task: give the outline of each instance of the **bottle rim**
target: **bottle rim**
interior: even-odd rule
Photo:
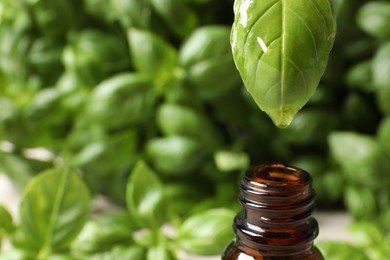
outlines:
[[[254,186],[266,187],[270,188],[274,187],[276,188],[280,187],[287,186],[291,188],[296,187],[308,186],[311,182],[311,178],[309,174],[305,170],[295,167],[293,167],[278,163],[279,164],[272,164],[258,165],[253,167],[246,173],[246,177],[251,180],[251,184]]]

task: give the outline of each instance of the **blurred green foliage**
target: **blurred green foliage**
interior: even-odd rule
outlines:
[[[236,199],[241,172],[251,164],[281,162],[303,168],[312,174],[317,192],[317,209],[346,209],[353,218],[377,226],[387,235],[390,230],[390,196],[388,189],[390,182],[390,43],[388,1],[333,0],[338,22],[337,36],[327,69],[314,95],[287,129],[277,129],[268,117],[261,112],[245,89],[235,68],[229,44],[230,30],[233,19],[233,1],[189,0],[162,1],[146,0],[67,0],[0,0],[0,171],[7,173],[22,189],[38,172],[63,164],[79,168],[81,175],[92,194],[103,194],[121,205],[138,209],[133,217],[138,223],[126,224],[130,233],[138,228],[154,229],[151,217],[157,209],[165,208],[155,224],[159,226],[165,221],[182,228],[182,246],[188,250],[187,244],[202,242],[201,234],[193,233],[192,223],[202,225],[214,208],[222,208],[221,220],[225,221],[230,215],[226,208],[236,211],[240,208]],[[115,223],[107,230],[100,228],[104,220],[99,219],[85,226],[86,233],[76,239],[87,240],[84,248],[66,243],[67,247],[85,254],[97,253],[101,243],[113,243],[102,254],[108,257],[122,254],[132,256],[161,255],[170,260],[175,244],[159,235],[145,236],[136,243],[122,233],[120,223]],[[215,242],[197,248],[195,253],[210,254],[222,249],[218,236],[230,236],[217,222],[207,224],[215,228]],[[145,186],[134,186],[134,182],[148,182],[135,174],[152,172],[155,193],[149,194]],[[341,244],[329,249],[327,244],[323,249],[335,255],[350,252]],[[50,156],[31,156],[28,150],[44,148]],[[0,225],[0,239],[9,233],[10,225]],[[374,253],[380,255],[388,250],[383,241]],[[9,223],[7,215],[1,208],[1,223]],[[140,188],[144,190],[138,198],[128,195]],[[128,188],[129,175],[132,181],[134,188]],[[370,228],[362,226],[362,232],[370,232]],[[139,202],[150,197],[143,207]],[[366,252],[354,258],[364,259]],[[141,159],[145,162],[144,167],[137,164]],[[135,247],[123,247],[128,242]],[[20,252],[13,252],[17,259]],[[88,241],[91,236],[97,240]]]

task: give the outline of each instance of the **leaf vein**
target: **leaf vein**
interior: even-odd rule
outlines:
[[[316,55],[316,64],[318,65],[320,63],[318,49],[314,35],[311,29],[307,24],[305,20],[301,19],[303,18],[293,10],[290,8],[289,7],[289,11],[295,15],[298,18],[308,31],[311,37],[314,47]]]
[[[268,88],[265,94],[264,95],[264,100],[268,100],[268,95],[271,93],[273,89],[279,85],[280,84],[276,83],[274,84]]]
[[[273,43],[281,38],[280,34],[279,36],[272,40],[268,43],[268,46],[271,46]]]
[[[254,69],[254,76],[255,74],[254,79],[254,81],[252,85],[255,86],[257,81],[257,77],[259,73],[257,73],[257,72],[260,62],[261,59],[264,54],[264,52],[262,52],[259,57],[259,62],[256,63],[256,67]]]
[[[305,93],[309,92],[308,91],[308,88],[305,77],[302,71],[295,63],[295,62],[288,58],[285,59],[297,70],[297,71],[300,75],[302,79],[304,88],[305,88]]]
[[[329,35],[330,27],[329,29],[328,24],[323,13],[319,10],[317,6],[313,1],[314,0],[310,0],[310,2],[314,7],[319,14],[323,21],[325,25],[327,31],[327,35]]]
[[[285,69],[283,59],[284,54],[285,50],[285,41],[286,36],[285,29],[286,23],[285,19],[286,15],[286,11],[285,4],[283,0],[281,0],[282,14],[281,22],[282,26],[281,37],[282,38],[281,45],[280,63],[281,69],[281,90],[280,95],[281,93],[280,102],[280,111],[282,111],[282,109],[284,101],[284,95],[285,73]]]
[[[43,249],[49,249],[50,245],[49,245],[53,235],[54,229],[53,227],[58,217],[60,206],[62,202],[63,196],[64,198],[65,188],[65,184],[69,175],[68,169],[66,173],[62,173],[61,179],[59,184],[59,188],[54,198],[54,203],[52,211],[49,219],[48,226],[41,250]],[[43,252],[47,252],[48,251],[44,250]]]

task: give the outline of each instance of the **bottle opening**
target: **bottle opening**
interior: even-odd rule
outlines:
[[[258,185],[277,186],[303,186],[310,182],[310,177],[308,173],[301,169],[287,166],[282,164],[271,164],[269,165],[262,165],[256,166],[248,173],[253,182],[260,184]]]

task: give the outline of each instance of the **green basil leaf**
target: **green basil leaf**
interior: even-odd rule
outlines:
[[[61,73],[63,69],[61,62],[61,53],[62,49],[60,45],[51,38],[49,37],[43,37],[35,39],[29,51],[29,55],[28,57],[31,64],[33,70],[40,76],[45,79],[45,84],[50,85],[54,84]]]
[[[257,111],[257,107],[253,105],[253,100],[249,94],[246,90],[244,86],[240,87],[232,90],[218,98],[213,100],[212,105],[213,112],[218,122],[220,122],[234,129],[237,127],[241,128],[242,127],[246,128],[256,116],[256,123],[262,127],[253,131],[257,133],[265,133],[267,128],[272,131],[274,130],[271,120],[264,115],[255,113]]]
[[[53,254],[51,255],[50,256],[50,260],[81,260],[83,259],[77,256],[73,256],[69,254]]]
[[[206,152],[204,146],[196,140],[180,136],[167,136],[169,137],[156,138],[150,139],[146,145],[146,153],[153,166],[160,172],[168,176],[183,176],[198,168],[203,160]]]
[[[84,172],[84,179],[93,190],[108,195],[119,202],[124,202],[126,185],[129,172],[127,169],[131,169],[138,158],[139,133],[135,130],[128,130],[108,136],[103,135],[99,140],[95,140],[96,136],[90,140],[91,135],[85,128],[81,128],[75,137],[80,139],[84,138],[83,143],[85,145],[75,151],[70,151],[70,157],[69,162],[78,167]],[[96,131],[96,124],[91,127]],[[114,153],[111,151],[121,151]]]
[[[197,136],[199,132],[198,129],[203,126],[205,122],[209,125],[208,119],[204,117],[199,112],[192,108],[181,105],[168,103],[160,106],[157,113],[157,119],[158,125],[164,135],[193,135]]]
[[[388,117],[384,117],[380,123],[378,128],[377,137],[379,144],[383,149],[388,156],[390,156],[390,145],[389,147],[390,141],[390,116],[386,116]]]
[[[185,0],[188,2],[193,3],[198,5],[202,5],[210,2],[212,0]]]
[[[6,208],[2,205],[0,205],[0,253],[2,246],[3,238],[7,236],[7,235],[11,235],[15,229],[16,228],[13,222],[12,216],[11,215]]]
[[[367,219],[374,218],[378,213],[378,208],[375,193],[372,189],[362,186],[349,185],[345,188],[344,195],[344,202],[347,208],[349,214],[351,214],[354,218],[361,219]]]
[[[31,178],[34,174],[34,170],[32,168],[30,163],[23,157],[12,154],[0,152],[0,171],[7,173],[7,175],[13,182],[15,184],[21,187],[25,187],[28,183]]]
[[[267,113],[278,127],[285,127],[289,125],[295,115],[307,102],[314,92],[323,74],[327,64],[329,54],[334,42],[335,34],[335,18],[333,14],[331,3],[327,0],[306,1],[302,0],[295,1],[273,0],[262,1],[244,0],[236,0],[234,6],[235,19],[232,29],[231,42],[234,59],[245,85],[259,107]]]
[[[177,259],[172,251],[162,246],[157,246],[159,247],[153,247],[148,249],[146,260],[175,260]]]
[[[205,99],[213,99],[222,95],[233,88],[241,84],[241,80],[236,70],[231,52],[229,41],[230,33],[230,29],[225,26],[211,25],[213,26],[204,26],[197,29],[186,39],[180,50],[180,64],[186,69],[188,82],[192,85],[199,96]]]
[[[194,88],[197,94],[203,99],[208,100],[212,100],[222,96],[226,93],[231,90],[235,87],[240,87],[242,83],[239,75],[236,70],[230,52],[229,56],[215,59],[206,60],[193,65],[188,72],[187,78],[189,82]]]
[[[168,25],[173,31],[177,35],[183,37],[189,32],[193,30],[198,24],[198,18],[195,12],[187,5],[185,0],[150,0],[151,4],[159,15],[166,21]]]
[[[168,209],[170,216],[175,217],[182,217],[187,213],[193,208],[195,204],[207,197],[207,193],[206,193],[205,189],[200,189],[192,183],[171,182],[164,185],[164,190],[169,200]]]
[[[88,89],[80,87],[80,83],[78,80],[77,76],[73,73],[69,71],[65,71],[57,80],[55,87],[61,94],[61,101],[62,109],[68,112],[78,114],[80,107],[83,107],[85,103],[90,92]]]
[[[148,0],[110,0],[111,8],[114,12],[115,17],[118,19],[124,28],[136,27],[139,28],[150,28],[151,18],[151,8]]]
[[[310,173],[313,179],[313,186],[316,191],[316,203],[319,207],[323,206],[327,207],[335,202],[338,203],[342,197],[344,189],[344,177],[340,170],[329,169],[329,161],[324,158],[323,154],[306,154],[301,156],[295,157],[289,164],[300,168]]]
[[[10,98],[3,96],[1,97],[0,98],[0,105],[3,109],[0,112],[0,121],[3,125],[8,120],[12,120],[12,118],[16,116],[18,108],[17,107],[15,103],[15,101]]]
[[[98,85],[96,86],[91,94],[85,113],[86,120],[93,122],[96,121],[101,122],[109,128],[119,128],[128,125],[141,124],[148,121],[153,114],[154,104],[156,98],[152,86],[153,84],[151,79],[147,76],[133,73],[120,73],[103,81]]]
[[[295,116],[293,120],[290,125],[286,128],[280,130],[281,138],[287,142],[293,144],[303,145],[316,144],[322,145],[326,142],[326,138],[330,132],[336,128],[338,121],[337,115],[327,110],[313,109],[305,109]]]
[[[0,255],[0,260],[27,260],[36,259],[36,257],[25,252],[17,250],[11,250],[11,251],[3,253],[4,254]],[[82,260],[86,258],[82,258],[75,256],[74,256],[67,254],[51,254],[48,258],[44,258],[44,259],[57,260]]]
[[[390,115],[390,102],[388,102],[390,99],[390,87],[387,87],[377,90],[375,93],[376,102],[381,112],[385,115]]]
[[[180,135],[192,137],[200,140],[211,149],[219,146],[222,142],[219,132],[216,128],[212,123],[209,118],[199,111],[195,109],[186,106],[175,104],[164,104],[159,107],[157,114],[157,119],[158,125],[161,130],[164,134],[168,136],[175,135]],[[203,131],[199,131],[199,129],[203,129]]]
[[[2,252],[0,256],[0,260],[27,260],[34,259],[34,256],[32,256],[21,250],[11,249],[13,250],[11,250],[7,252]]]
[[[367,247],[368,248],[372,246],[378,245],[384,242],[385,237],[385,233],[384,231],[377,223],[371,222],[365,221],[367,222],[357,222],[352,224],[349,228],[349,230],[353,238],[355,243],[363,247]]]
[[[90,143],[82,148],[80,152],[74,153],[71,162],[77,166],[88,170],[86,176],[88,175],[88,172],[93,172],[93,177],[102,176],[100,177],[106,176],[111,177],[111,171],[117,167],[124,167],[124,165],[129,165],[125,162],[129,162],[129,156],[133,156],[136,154],[139,136],[137,131],[127,131],[127,132],[104,138],[98,142],[91,141]],[[113,149],[122,151],[125,155],[119,154],[112,154]]]
[[[93,255],[87,255],[89,256],[82,259],[97,260],[103,260],[124,259],[129,259],[139,260],[146,259],[146,251],[144,248],[137,245],[128,245],[124,246],[120,245],[121,246],[115,246],[111,251]]]
[[[113,9],[111,6],[111,1],[101,0],[85,0],[84,3],[84,7],[87,13],[100,20],[104,22],[110,23],[114,21],[116,17],[116,13],[112,11]]]
[[[192,32],[182,45],[180,49],[179,57],[180,63],[184,68],[188,69],[192,66],[198,63],[203,62],[210,59],[217,59],[222,58],[228,56],[232,56],[229,42],[230,32],[230,28],[226,26],[218,25],[210,25],[197,28],[196,30]]]
[[[377,50],[372,61],[372,80],[375,87],[379,89],[386,88],[386,89],[390,89],[390,76],[388,72],[390,71],[390,41],[388,41],[388,42],[382,45]]]
[[[383,187],[384,182],[389,183],[390,182],[387,178],[383,178],[382,173],[389,170],[389,160],[383,157],[383,151],[374,137],[353,132],[333,132],[328,136],[328,141],[330,148],[330,152],[332,156],[341,167],[345,176],[350,182],[363,184],[370,187]]]
[[[216,197],[215,195],[216,200],[221,204],[219,205],[224,205],[230,209],[235,211],[237,212],[242,209],[242,206],[237,199],[239,190],[237,186],[237,182],[227,178],[225,180],[221,181],[218,182],[215,189],[216,191]]]
[[[94,30],[85,30],[71,36],[68,45],[64,48],[62,58],[63,63],[67,71],[76,75],[82,86],[93,87],[102,80],[115,73],[128,69],[130,65],[130,58],[128,54],[126,43],[118,37],[102,31]]]
[[[132,233],[134,230],[134,224],[127,212],[119,212],[117,213],[112,213],[101,215],[97,218],[86,223],[78,236],[72,243],[72,250],[78,253],[86,255],[94,254],[101,252],[109,251],[116,246],[121,244],[128,245],[133,242]]]
[[[59,105],[61,97],[59,91],[54,88],[47,88],[49,89],[44,89],[40,91],[34,96],[32,101],[28,108],[27,115],[28,119],[34,124],[47,124],[48,120],[54,113],[55,117],[61,117],[61,110]]]
[[[34,252],[41,257],[46,258],[50,253],[66,249],[82,228],[89,215],[90,209],[90,201],[91,197],[88,189],[82,181],[74,169],[66,167],[62,167],[45,171],[33,179],[26,188],[23,194],[20,210],[20,230],[18,230],[15,245],[23,249]]]
[[[13,222],[12,216],[11,215],[6,208],[2,205],[0,205],[0,239],[2,233],[9,234],[11,234],[15,229],[16,228]],[[1,238],[0,240],[1,242]]]
[[[367,260],[371,259],[367,256],[363,250],[349,243],[343,242],[338,242],[322,241],[318,243],[317,244],[317,245],[324,257],[324,259],[341,260],[349,259],[360,260]]]
[[[126,200],[129,212],[136,222],[142,227],[147,227],[153,230],[157,230],[166,221],[167,205],[166,197],[163,190],[163,185],[153,170],[148,167],[145,162],[139,161],[134,168],[128,180],[126,194]]]
[[[390,30],[389,26],[390,20],[390,3],[386,1],[371,1],[366,3],[361,7],[357,13],[357,23],[362,30],[371,35],[378,38],[390,36]]]
[[[26,64],[29,64],[27,53],[31,45],[31,37],[27,36],[26,29],[27,25],[32,22],[26,17],[27,15],[20,12],[20,6],[14,2],[12,7],[8,5],[3,7],[8,12],[2,11],[2,25],[0,28],[0,35],[2,39],[7,39],[7,41],[2,41],[0,44],[1,60],[0,67],[5,79],[13,83],[21,83],[25,85],[24,81],[29,73],[28,69],[26,68]],[[5,22],[9,13],[12,16],[7,19],[12,19],[8,22]],[[18,12],[13,15],[12,9],[19,10]],[[17,23],[15,24],[15,19]]]
[[[386,259],[390,253],[390,250],[389,241],[386,241],[381,244],[371,248],[370,249],[368,253],[370,255],[370,259],[375,259],[377,260]]]
[[[336,82],[339,78],[336,76],[342,76],[344,72],[344,66],[343,61],[351,59],[355,61],[363,60],[372,55],[373,50],[378,49],[378,41],[370,36],[366,36],[352,40],[350,38],[356,38],[356,30],[351,30],[349,29],[355,25],[353,24],[344,24],[346,27],[345,31],[351,31],[353,35],[348,35],[348,33],[341,32],[338,35],[337,41],[341,42],[344,41],[343,51],[338,55],[331,55],[330,58],[327,70],[323,78],[326,82],[327,78],[331,78]],[[341,40],[342,37],[345,37],[344,40]],[[327,72],[327,71],[332,72],[332,74]],[[344,35],[339,37],[342,33]],[[340,24],[340,22],[337,23]]]
[[[0,251],[1,253],[1,249],[3,241],[3,240],[5,236],[4,232],[0,229]]]
[[[202,164],[199,170],[197,170],[202,176],[208,178],[206,179],[212,180],[211,183],[215,182],[216,183],[225,180],[227,176],[224,172],[219,169],[216,164],[215,159],[213,161],[213,158],[207,158]],[[215,156],[215,154],[218,150],[214,153]]]
[[[315,181],[314,184],[315,189],[319,191],[321,187],[323,191],[322,193],[322,197],[319,197],[320,200],[322,200],[323,205],[329,206],[330,202],[339,202],[343,195],[345,184],[345,180],[340,170],[330,170],[328,171],[323,173],[323,177],[322,180]],[[319,192],[316,193],[320,196],[321,196]]]
[[[192,107],[200,109],[203,108],[204,104],[203,100],[202,100],[198,98],[194,98],[194,94],[193,89],[189,88],[188,85],[184,84],[178,84],[174,86],[167,92],[166,92],[164,97],[167,103],[172,103],[181,104]]]
[[[189,253],[203,255],[220,255],[225,247],[233,240],[234,236],[232,226],[233,220],[236,214],[233,210],[222,208],[210,209],[192,216],[187,219],[182,225],[179,230],[177,241],[180,248]]]
[[[386,223],[385,220],[389,218],[387,217],[390,217],[390,195],[387,191],[387,187],[382,187],[377,193],[376,197],[380,213],[378,224],[382,224]]]
[[[23,8],[28,8],[28,13],[33,17],[34,21],[35,30],[41,33],[49,36],[53,38],[62,36],[68,31],[76,26],[80,21],[82,12],[77,12],[80,10],[77,1],[57,1],[53,2],[49,1],[24,1],[19,4],[22,4]]]
[[[137,71],[154,77],[158,91],[165,87],[173,78],[177,64],[177,54],[176,49],[172,46],[163,38],[149,31],[148,31],[133,28],[128,30],[128,40],[133,63]]]
[[[367,60],[356,64],[351,67],[347,72],[345,76],[346,85],[352,89],[355,88],[362,90],[366,92],[370,92],[373,91],[372,76],[372,62],[371,60]]]
[[[162,234],[161,229],[157,231],[158,230],[147,229],[143,229],[141,230],[135,234],[134,239],[136,244],[141,246],[147,248],[155,246],[158,242],[158,238],[159,240],[162,236]]]

